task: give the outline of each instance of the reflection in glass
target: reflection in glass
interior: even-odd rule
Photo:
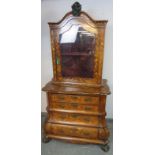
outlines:
[[[62,76],[65,77],[78,77],[89,78],[93,78],[94,72],[94,62],[95,42],[95,34],[88,31],[78,25],[72,25],[69,29],[61,33],[60,32],[59,39],[61,56],[61,60]]]

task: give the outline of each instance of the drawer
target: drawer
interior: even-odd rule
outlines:
[[[54,102],[68,102],[68,97],[65,95],[61,95],[57,94],[59,95],[55,94],[52,94],[51,96],[51,100]]]
[[[52,102],[65,102],[74,103],[72,102],[77,103],[86,103],[91,104],[89,103],[98,104],[99,102],[99,97],[92,96],[94,97],[90,96],[86,96],[72,95],[66,95],[56,94],[52,94],[51,97]]]
[[[95,126],[95,127],[99,125],[99,120],[98,116],[96,116],[82,115],[73,113],[57,112],[53,112],[49,114],[50,120],[54,122],[64,123],[69,124],[82,125],[91,126]]]
[[[54,103],[50,104],[50,109],[54,109],[65,110],[72,110],[70,111],[74,110],[72,111],[87,112],[96,112],[96,114],[99,110],[99,106],[97,105],[87,105],[81,104],[74,102],[70,103],[62,102],[52,102]]]
[[[98,104],[99,102],[99,97],[85,96],[84,96],[81,98],[81,102],[84,103],[89,103]]]
[[[65,136],[76,137],[82,138],[97,139],[98,137],[98,129],[96,128],[80,127],[73,126],[67,125],[53,124],[47,123],[45,129],[46,129],[46,133],[48,134],[52,134],[61,136]]]

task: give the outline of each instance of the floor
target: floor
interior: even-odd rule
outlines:
[[[112,155],[113,153],[113,121],[111,120],[107,120],[107,125],[111,135],[109,139],[110,143],[109,142],[110,150],[107,152],[103,152],[100,148],[99,146],[95,145],[86,145],[72,144],[56,140],[53,140],[48,143],[42,143],[41,148],[41,155],[104,155],[102,154],[108,155]],[[45,117],[45,115],[42,115],[41,121],[42,119],[42,124],[43,124]]]

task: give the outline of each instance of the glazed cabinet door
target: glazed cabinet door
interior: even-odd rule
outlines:
[[[64,19],[57,25],[56,24],[50,25],[49,23],[51,30],[51,37],[53,49],[52,48],[54,62],[55,68],[55,80],[59,82],[66,82],[87,83],[100,83],[101,81],[101,77],[100,72],[101,74],[102,65],[103,49],[101,49],[102,43],[103,45],[104,29],[105,23],[103,23],[99,26],[92,20],[85,15],[81,14],[81,16],[77,17],[70,15],[68,16]]]

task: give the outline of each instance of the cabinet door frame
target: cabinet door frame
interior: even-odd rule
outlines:
[[[73,16],[71,12],[70,12],[64,16],[62,20],[56,23],[48,23],[50,28],[51,46],[52,55],[53,67],[53,75],[54,73],[53,81],[56,82],[61,83],[88,84],[100,84],[102,80],[102,70],[103,66],[104,48],[104,43],[105,29],[107,22],[107,20],[97,21],[93,20],[87,13],[83,12],[80,13],[80,16],[77,17]],[[72,25],[71,26],[75,24],[81,24],[83,26],[82,24],[84,24],[96,30],[97,31],[96,36],[95,54],[94,57],[94,74],[93,78],[72,77],[63,77],[61,74],[61,65],[60,63],[61,59],[59,42],[59,38],[60,30],[68,24]],[[59,64],[58,62],[59,60]]]

